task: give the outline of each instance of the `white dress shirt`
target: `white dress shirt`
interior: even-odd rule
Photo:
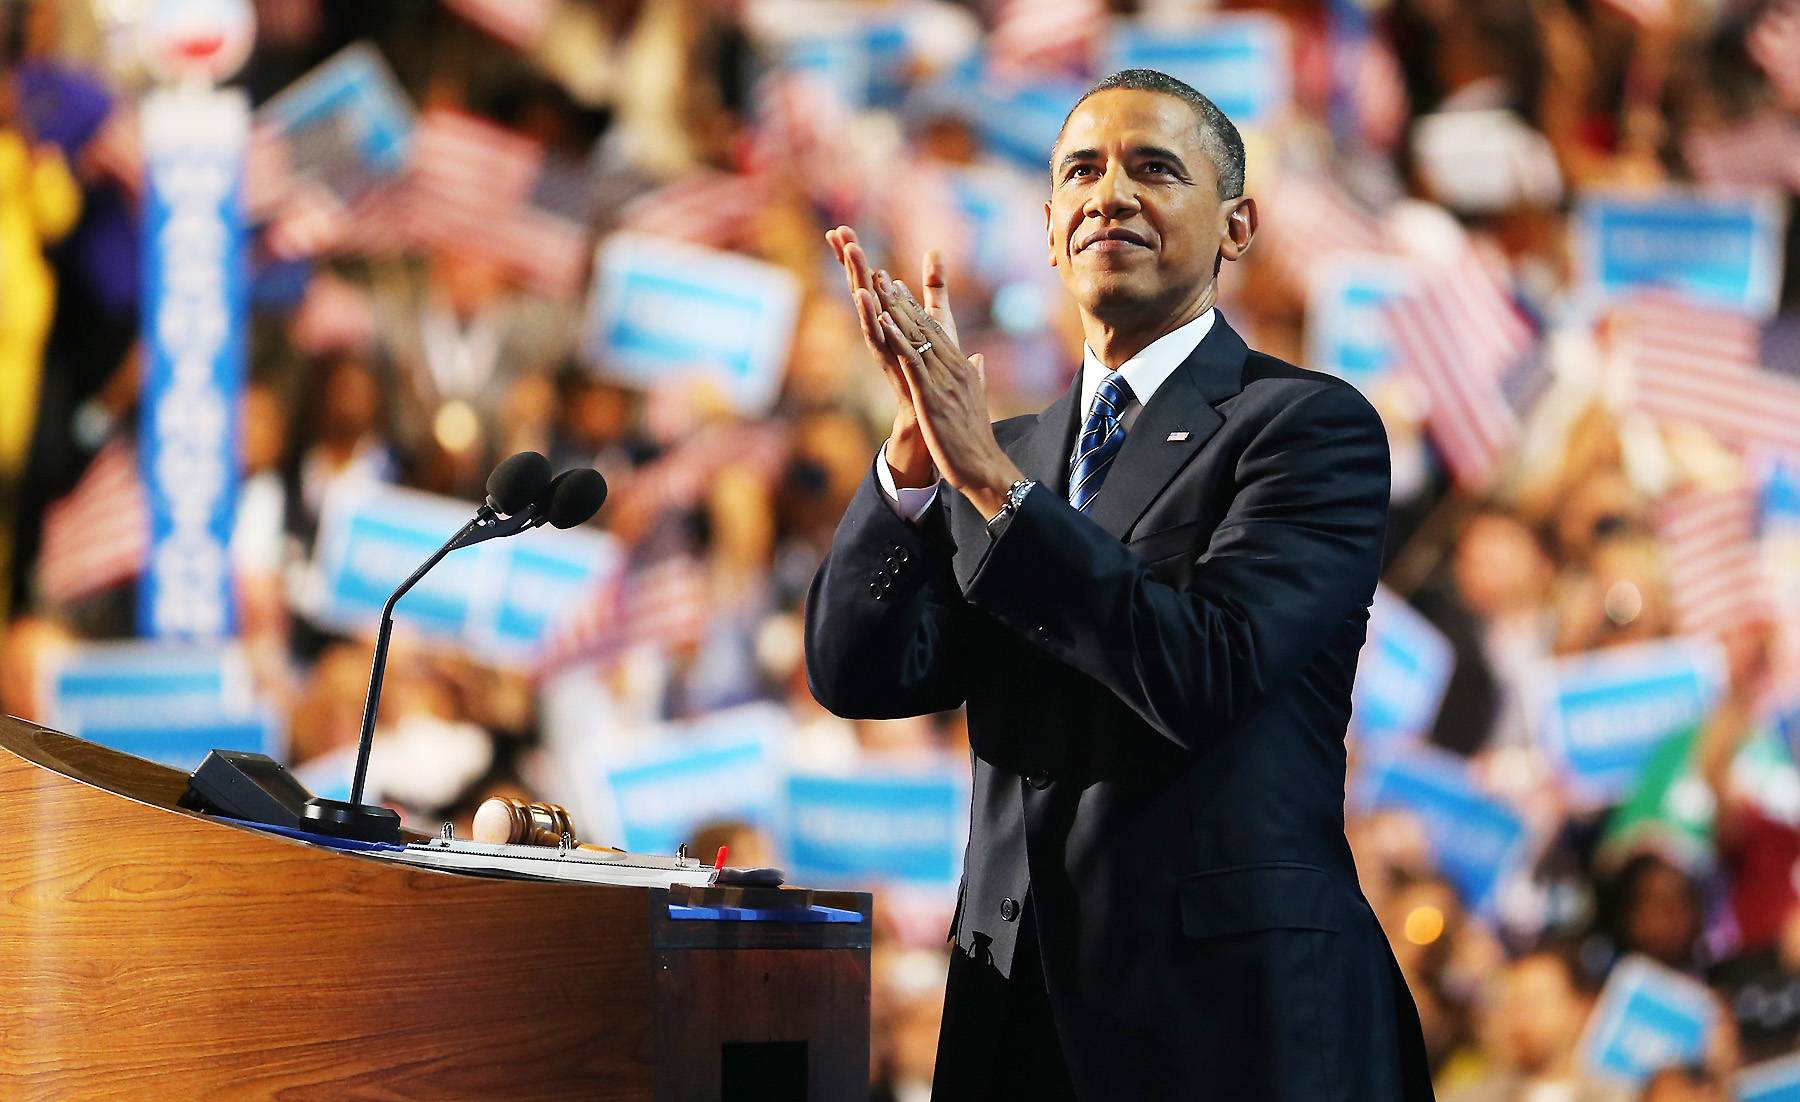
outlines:
[[[1155,340],[1118,368],[1134,394],[1121,413],[1121,420],[1127,432],[1155,392],[1189,356],[1209,332],[1216,312],[1210,306],[1200,316]],[[936,498],[937,483],[922,487],[896,487],[887,459],[885,442],[876,458],[875,467],[879,488],[897,514],[910,522],[917,523]],[[1083,371],[1078,396],[1080,415],[1084,422],[1100,384],[1110,372],[1084,343]]]

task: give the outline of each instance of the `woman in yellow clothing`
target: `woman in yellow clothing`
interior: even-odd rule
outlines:
[[[17,494],[35,421],[44,343],[51,323],[55,299],[54,277],[42,251],[72,229],[81,209],[81,193],[60,152],[50,145],[36,146],[20,128],[13,110],[13,79],[0,77],[0,624],[7,619],[12,540]]]

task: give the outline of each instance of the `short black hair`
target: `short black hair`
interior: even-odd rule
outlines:
[[[1241,135],[1233,122],[1212,100],[1181,80],[1160,71],[1149,69],[1125,69],[1107,76],[1084,92],[1066,115],[1057,137],[1059,145],[1068,120],[1086,99],[1098,93],[1113,90],[1133,90],[1154,92],[1177,97],[1192,107],[1199,124],[1199,141],[1215,168],[1219,199],[1230,199],[1242,195],[1244,190],[1246,155]]]

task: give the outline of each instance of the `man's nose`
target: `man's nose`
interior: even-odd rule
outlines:
[[[1090,193],[1087,208],[1087,214],[1101,216],[1110,222],[1134,213],[1139,209],[1135,183],[1130,174],[1120,165],[1116,163],[1110,165]]]

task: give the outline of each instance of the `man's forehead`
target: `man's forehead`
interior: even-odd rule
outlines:
[[[1099,148],[1116,144],[1132,145],[1153,144],[1181,152],[1198,146],[1198,127],[1193,109],[1181,99],[1164,93],[1133,89],[1111,89],[1091,95],[1070,115],[1058,145],[1059,150],[1089,147]]]

